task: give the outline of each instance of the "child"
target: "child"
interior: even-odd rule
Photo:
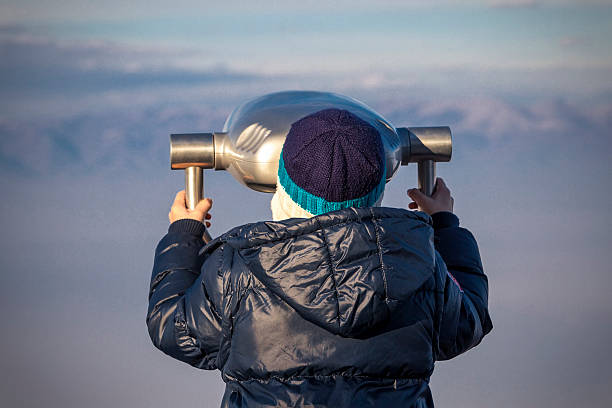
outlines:
[[[147,323],[153,344],[169,355],[201,369],[219,369],[227,386],[221,407],[433,407],[429,383],[435,361],[449,359],[477,345],[492,328],[487,308],[488,288],[475,239],[469,231],[459,227],[459,220],[452,212],[453,200],[444,182],[438,178],[433,196],[429,198],[414,188],[407,193],[415,201],[408,206],[424,212],[380,207],[386,176],[382,139],[374,127],[348,111],[328,108],[305,117],[292,124],[281,153],[276,192],[270,202],[274,220],[238,226],[204,246],[201,238],[212,200],[202,200],[192,212],[186,208],[184,190],[178,193],[169,216],[172,225],[157,247],[150,290]]]

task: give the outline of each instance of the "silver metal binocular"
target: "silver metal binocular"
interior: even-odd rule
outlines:
[[[435,162],[450,162],[452,151],[452,141],[450,127],[404,127],[396,128],[380,115],[364,104],[354,99],[333,93],[306,91],[288,91],[268,94],[240,105],[229,115],[222,132],[179,134],[171,134],[170,139],[170,160],[172,169],[185,169],[185,177],[187,206],[192,209],[203,197],[203,169],[227,170],[241,183],[254,190],[264,192],[275,192],[276,180],[281,149],[292,124],[303,117],[323,109],[333,108],[346,109],[369,123],[378,130],[382,138],[386,158],[387,182],[391,179],[401,165],[418,162],[418,186],[427,196],[432,194],[435,181]]]

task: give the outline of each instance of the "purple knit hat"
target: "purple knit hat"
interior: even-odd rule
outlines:
[[[347,110],[333,109],[325,109],[309,115],[293,123],[284,143],[279,164],[279,183],[292,200],[305,210],[315,215],[344,208],[373,206],[384,190],[386,173],[385,168],[385,158],[381,136],[373,126]]]

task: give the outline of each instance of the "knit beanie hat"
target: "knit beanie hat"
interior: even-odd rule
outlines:
[[[274,220],[295,217],[309,217],[349,207],[368,207],[380,204],[386,180],[385,158],[381,136],[373,126],[347,110],[335,109],[325,109],[309,115],[293,123],[284,143],[279,162],[277,189],[271,204]]]

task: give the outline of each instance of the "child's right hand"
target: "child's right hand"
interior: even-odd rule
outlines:
[[[430,215],[444,211],[452,212],[453,208],[454,200],[449,189],[448,188],[442,178],[437,178],[433,194],[430,198],[424,194],[419,190],[415,188],[408,190],[408,196],[414,201],[409,204],[409,209],[419,209]]]

